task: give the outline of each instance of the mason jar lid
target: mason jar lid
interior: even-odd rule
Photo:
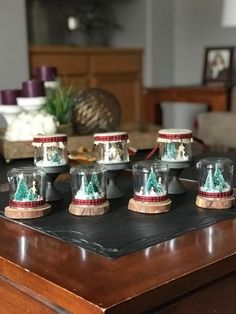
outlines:
[[[203,158],[197,162],[196,167],[199,168],[204,167],[208,168],[212,168],[216,165],[217,165],[221,167],[227,166],[230,167],[234,166],[234,162],[229,158],[225,157],[205,157],[207,158]]]
[[[67,136],[64,134],[56,134],[54,135],[39,135],[34,137],[33,142],[34,143],[43,143],[60,142],[66,142],[67,140]]]
[[[158,132],[159,138],[158,136],[157,142],[162,142],[177,141],[192,142],[192,131],[188,129],[163,129]]]
[[[111,142],[115,142],[126,141],[128,140],[128,133],[126,132],[112,132],[110,133],[98,133],[94,134],[94,139],[95,143]]]
[[[8,178],[10,178],[16,175],[17,176],[24,174],[25,176],[29,176],[34,175],[32,176],[39,175],[46,175],[45,170],[43,168],[35,166],[24,166],[26,167],[13,168],[9,170],[7,174]]]

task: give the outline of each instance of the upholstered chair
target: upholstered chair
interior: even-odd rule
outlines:
[[[232,88],[231,101],[231,106],[229,112],[213,112],[199,113],[197,117],[197,137],[204,141],[205,144],[210,146],[217,147],[222,149],[227,150],[231,148],[236,148],[236,87]]]

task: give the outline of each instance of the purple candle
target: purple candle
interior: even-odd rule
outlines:
[[[36,77],[38,80],[47,81],[55,81],[57,78],[57,69],[56,67],[42,66],[41,66],[36,68]]]
[[[17,103],[16,97],[20,97],[21,91],[17,89],[13,90],[9,90],[11,89],[7,90],[2,90],[1,93],[1,103],[4,105],[16,105]]]
[[[30,98],[31,97],[44,97],[45,95],[45,93],[44,82],[40,80],[33,79],[22,83],[22,97]]]

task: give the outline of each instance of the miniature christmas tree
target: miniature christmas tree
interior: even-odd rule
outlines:
[[[18,201],[22,201],[26,199],[27,198],[28,190],[27,184],[25,179],[22,173],[22,175],[19,176],[19,179],[16,191],[14,196],[14,200]]]
[[[51,156],[51,161],[54,163],[60,164],[61,160],[61,155],[57,149],[54,149]]]
[[[76,197],[80,197],[84,198],[86,195],[87,187],[88,185],[87,178],[84,174],[81,178],[81,184],[79,189],[76,194]]]
[[[145,188],[146,193],[150,194],[149,193],[153,190],[154,191],[156,191],[157,185],[158,187],[158,183],[156,177],[156,176],[152,168],[151,169],[151,170],[146,183]]]
[[[213,176],[214,180],[215,188],[220,192],[221,192],[227,187],[227,183],[225,181],[221,171],[218,164],[215,165],[214,178]]]
[[[38,199],[38,196],[36,192],[35,181],[33,181],[33,186],[29,189],[26,197],[27,201],[34,201]]]
[[[172,143],[167,143],[166,152],[166,157],[169,159],[175,159],[176,157],[176,150],[175,143],[174,143],[170,142]]]
[[[93,173],[91,179],[91,181],[93,185],[94,191],[97,193],[101,193],[101,188],[98,180],[97,173]]]
[[[215,188],[213,177],[212,170],[211,167],[208,172],[208,173],[204,186],[204,190],[207,191],[212,192],[216,189]]]
[[[159,193],[163,193],[164,192],[163,187],[161,181],[161,176],[158,180],[157,185],[155,189],[156,192]]]
[[[95,197],[95,195],[96,191],[95,193],[94,187],[92,181],[90,181],[87,187],[86,194],[88,199],[94,199]]]

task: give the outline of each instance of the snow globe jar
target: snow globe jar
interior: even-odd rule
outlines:
[[[160,159],[166,162],[185,162],[191,160],[192,156],[191,143],[193,141],[192,136],[192,131],[187,129],[163,129],[159,131],[159,135],[157,141],[160,145]]]
[[[198,177],[199,191],[196,200],[196,205],[203,208],[224,209],[230,208],[234,205],[235,201],[233,190],[233,178],[234,164],[230,159],[226,158],[206,158],[200,160],[196,165],[198,172]]]
[[[49,136],[42,135],[34,137],[32,144],[35,147],[34,160],[35,165],[41,167],[54,167],[63,166],[68,164],[67,147],[67,136],[63,134],[58,134],[54,135],[47,135]]]
[[[104,164],[107,170],[107,198],[118,198],[123,197],[124,193],[117,184],[116,180],[118,176],[123,169],[129,168],[130,164],[129,160],[128,145],[128,132],[113,132],[111,133],[98,133],[94,134],[94,147],[96,159],[97,163]]]
[[[125,163],[129,162],[128,143],[128,134],[125,132],[113,132],[111,133],[100,133],[94,134],[94,139],[96,158],[98,163],[108,164],[113,163]]]
[[[106,184],[105,179],[106,169],[104,166],[97,164],[90,164],[77,167],[73,167],[70,169],[71,177],[72,197],[72,201],[69,207],[69,212],[75,215],[81,215],[88,216],[101,215],[107,213],[109,210],[109,204],[106,198]]]
[[[10,196],[9,206],[6,207],[4,213],[7,217],[19,219],[23,219],[40,217],[45,215],[49,213],[51,209],[51,206],[45,203],[45,183],[45,176],[46,174],[43,169],[36,167],[22,167],[20,168],[15,168],[11,169],[8,173],[8,177]]]
[[[57,190],[54,184],[55,180],[59,174],[69,170],[67,151],[67,136],[63,134],[56,134],[54,135],[42,135],[34,137],[32,144],[35,148],[34,157],[34,162],[36,166],[41,167],[45,170],[46,174],[46,191],[45,193],[47,201],[57,201],[63,198],[61,193]]]
[[[161,161],[142,161],[133,165],[132,170],[133,180],[133,184],[134,196],[129,200],[128,208],[133,211],[144,213],[153,214],[166,212],[170,210],[171,201],[168,197],[167,192],[168,174],[169,170],[167,164]]]

